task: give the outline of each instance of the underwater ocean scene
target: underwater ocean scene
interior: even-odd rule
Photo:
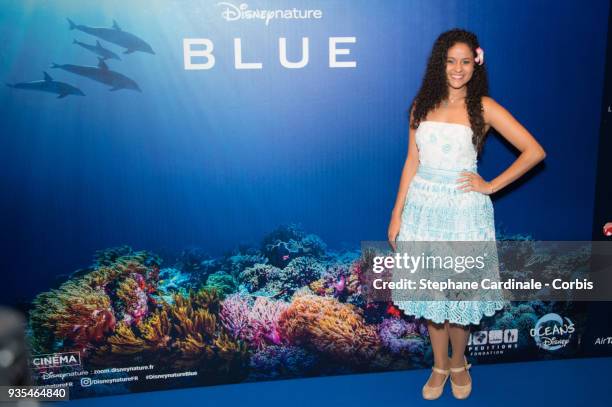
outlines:
[[[40,384],[65,383],[67,378],[81,380],[70,392],[73,397],[179,387],[429,367],[433,361],[425,321],[406,316],[390,302],[372,301],[365,295],[367,257],[351,251],[333,252],[317,235],[305,233],[293,224],[275,230],[264,238],[258,247],[239,247],[219,258],[211,257],[201,250],[193,248],[184,251],[176,263],[163,266],[164,260],[153,252],[134,250],[127,246],[96,251],[92,265],[77,271],[58,287],[39,294],[31,305],[28,333],[34,355],[80,355],[79,366],[39,368],[36,374]],[[571,341],[575,325],[584,325],[585,319],[578,302],[511,302],[494,317],[485,317],[470,339],[476,355],[486,333],[499,332],[504,335],[493,353],[498,361],[517,359],[543,359],[575,356],[577,349],[576,340]],[[566,321],[550,320],[546,327],[566,329],[551,336],[552,342],[538,345],[529,332],[543,315],[564,315]],[[121,380],[101,388],[83,384],[83,378],[95,372],[96,381]],[[132,380],[134,372],[147,373],[146,379],[165,378],[155,385],[143,380]],[[536,258],[538,254],[525,251],[524,255]],[[565,259],[579,264],[579,258]],[[555,354],[543,350],[555,349]]]
[[[27,313],[33,379],[40,385],[69,386],[71,398],[193,386],[431,367],[432,359],[425,321],[405,315],[390,302],[370,300],[366,294],[365,257],[359,246],[363,240],[384,240],[407,147],[407,105],[417,91],[431,44],[438,33],[468,20],[434,3],[394,1],[378,8],[365,1],[286,2],[134,1],[25,0],[4,2],[0,15],[0,76],[5,85],[0,89],[2,132],[0,148],[2,202],[2,240],[3,302]],[[478,24],[474,29],[493,46],[487,55],[492,87],[508,107],[536,133],[548,150],[547,166],[495,201],[498,240],[581,239],[590,236],[595,164],[569,168],[567,155],[583,163],[595,162],[597,140],[585,138],[579,147],[572,143],[576,132],[593,133],[598,118],[577,125],[572,118],[596,115],[602,77],[589,72],[578,89],[560,88],[553,65],[568,43],[587,43],[600,50],[605,44],[604,2],[575,14],[569,1],[551,13],[535,6],[530,12],[546,27],[592,27],[576,33],[526,26],[554,46],[534,51],[530,70],[507,63],[517,41],[524,51],[530,37],[515,38],[499,28],[504,17],[479,2],[461,2]],[[511,304],[472,329],[467,357],[480,363],[579,356],[581,334],[587,319],[584,303],[534,301]],[[502,171],[516,156],[500,139],[491,137],[479,168],[487,177]],[[557,100],[571,92],[580,104],[550,124],[545,104],[524,104],[530,88]],[[254,18],[246,11],[295,8],[306,13],[266,19]],[[588,64],[575,60],[577,74],[603,62],[596,51]],[[540,69],[551,81],[538,81]],[[565,178],[572,194],[557,182]],[[508,3],[509,13],[522,8]],[[530,211],[516,212],[518,203]]]

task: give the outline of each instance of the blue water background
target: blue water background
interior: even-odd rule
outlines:
[[[493,98],[508,109],[547,149],[546,165],[537,174],[494,200],[496,220],[511,233],[530,234],[537,239],[566,240],[590,239],[609,1],[591,1],[588,7],[574,1],[293,1],[249,1],[250,8],[321,8],[325,14],[323,20],[274,20],[267,26],[260,21],[225,22],[215,1],[29,1],[4,1],[0,13],[0,79],[9,83],[42,79],[43,72],[83,89],[87,96],[58,99],[49,94],[0,87],[1,124],[0,173],[2,245],[3,303],[25,300],[52,285],[56,276],[90,265],[94,250],[125,244],[162,253],[177,254],[185,247],[199,246],[216,256],[242,242],[254,244],[280,224],[297,222],[335,248],[358,248],[361,240],[384,240],[407,148],[407,107],[418,89],[434,39],[444,30],[459,26],[477,32],[485,52]],[[79,24],[110,27],[113,20],[151,44],[157,55],[134,53],[107,64],[137,81],[144,93],[125,90],[110,93],[107,86],[49,66],[52,62],[94,65],[97,57],[72,43],[73,39],[93,44],[96,37],[68,29],[67,16]],[[217,66],[207,71],[183,70],[182,39],[192,37],[213,39]],[[492,136],[479,163],[481,175],[490,180],[508,167],[516,156],[510,145]],[[328,39],[333,36],[356,36],[349,55],[338,60],[357,60],[357,69],[328,68]],[[284,69],[278,61],[278,37],[287,37],[290,61],[297,59],[302,35],[310,38],[310,64],[302,70]],[[261,71],[233,69],[233,37],[242,37],[244,61],[264,63]],[[102,41],[110,49],[120,54],[121,48]]]

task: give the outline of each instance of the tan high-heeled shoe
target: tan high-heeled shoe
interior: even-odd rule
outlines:
[[[429,400],[434,400],[440,397],[443,391],[444,386],[447,380],[450,375],[450,370],[446,369],[446,370],[438,368],[434,366],[432,369],[433,371],[428,380],[428,382],[434,372],[445,375],[444,380],[442,384],[438,386],[430,386],[426,383],[422,389],[422,395],[424,399]]]
[[[471,366],[472,365],[467,363],[467,360],[464,355],[464,366],[456,368],[450,368],[449,371],[457,373],[464,371],[468,372],[469,383],[465,385],[458,385],[453,382],[452,377],[450,378],[452,392],[455,398],[459,399],[463,399],[467,398],[470,394],[472,389],[472,381],[468,371]]]

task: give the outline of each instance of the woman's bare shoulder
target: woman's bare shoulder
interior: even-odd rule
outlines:
[[[492,117],[502,109],[503,109],[492,97],[488,96],[482,96],[481,100],[483,109],[483,116],[485,123],[486,133],[492,126]]]
[[[482,96],[481,100],[483,108],[483,110],[485,114],[493,109],[495,109],[495,105],[498,103],[491,97],[489,96]]]

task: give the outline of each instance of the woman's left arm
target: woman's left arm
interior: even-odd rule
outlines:
[[[507,140],[521,152],[518,158],[503,172],[498,176],[489,182],[484,181],[479,175],[468,175],[460,181],[468,180],[472,181],[459,188],[465,191],[471,190],[487,194],[491,194],[500,190],[516,180],[532,168],[546,157],[546,153],[542,147],[536,140],[509,112],[490,97],[483,97],[483,101],[484,117],[485,123],[493,127]]]

